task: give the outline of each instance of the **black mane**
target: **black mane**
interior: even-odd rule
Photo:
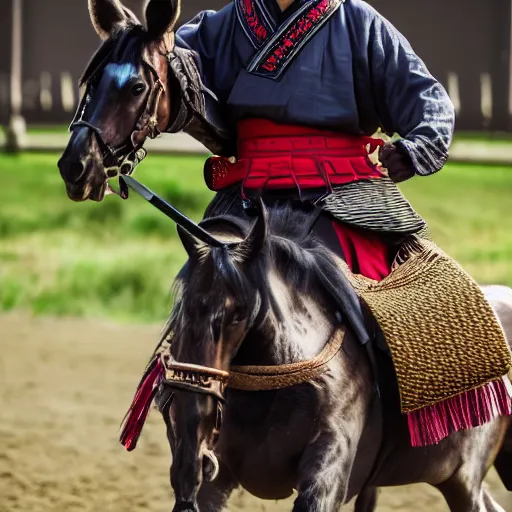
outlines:
[[[262,249],[252,261],[240,265],[235,251],[225,248],[212,248],[208,250],[208,256],[200,262],[188,263],[176,280],[185,292],[180,294],[175,310],[171,316],[167,332],[172,329],[180,309],[182,315],[189,307],[193,307],[198,298],[186,293],[189,284],[194,280],[208,279],[218,295],[227,292],[243,302],[253,296],[255,290],[259,291],[263,312],[270,307],[279,317],[279,306],[267,280],[270,269],[275,268],[289,288],[293,293],[314,296],[334,315],[338,311],[343,311],[354,298],[347,293],[347,283],[342,274],[334,255],[312,232],[315,215],[309,210],[303,210],[293,205],[285,204],[269,208],[268,227],[269,235]],[[253,221],[250,217],[238,218],[220,216],[202,221],[202,226],[213,234],[224,233],[234,234],[242,238],[246,237],[251,230]]]

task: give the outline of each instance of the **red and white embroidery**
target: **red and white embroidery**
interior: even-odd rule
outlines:
[[[258,0],[237,0],[236,5],[237,13],[240,21],[247,35],[255,47],[258,48],[264,44],[273,31],[271,26],[267,23],[261,7]]]
[[[306,3],[275,32],[270,25],[264,23],[265,17],[259,0],[237,0],[237,10],[242,26],[256,48],[260,48],[249,64],[247,70],[252,73],[276,79],[298,54],[305,45],[330,18],[341,4],[343,0],[313,0]]]

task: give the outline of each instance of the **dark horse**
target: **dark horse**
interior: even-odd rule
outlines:
[[[502,510],[482,487],[483,477],[496,458],[510,462],[512,440],[509,418],[501,418],[476,429],[453,434],[436,446],[411,449],[406,420],[401,416],[387,356],[381,353],[381,398],[376,393],[374,369],[365,351],[350,329],[346,329],[341,351],[329,363],[327,372],[309,382],[277,391],[238,391],[227,388],[220,432],[215,397],[182,390],[170,391],[164,387],[157,399],[168,428],[173,460],[170,479],[176,495],[175,511],[222,511],[231,492],[239,486],[264,499],[281,499],[298,490],[294,511],[331,512],[357,494],[357,512],[374,511],[377,487],[426,482],[439,488],[453,512]],[[172,356],[176,361],[228,371],[231,365],[279,365],[310,359],[320,352],[335,330],[343,328],[344,287],[336,255],[330,251],[305,205],[270,203],[268,222],[263,209],[254,224],[250,217],[208,219],[203,226],[219,238],[233,242],[227,247],[210,247],[182,230],[180,234],[190,258],[177,280],[182,292],[169,322],[173,333]],[[170,0],[151,0],[147,3],[145,28],[118,0],[89,0],[93,26],[105,41],[83,76],[87,89],[72,128],[71,140],[58,164],[70,198],[101,200],[109,189],[106,178],[119,173],[129,173],[140,158],[144,140],[168,129],[174,117],[172,94],[175,81],[167,56],[173,45],[178,3]],[[512,340],[512,290],[493,286],[484,290]],[[221,205],[210,209],[210,215],[222,213]]]
[[[435,447],[411,448],[405,419],[400,414],[391,372],[382,371],[383,393],[380,399],[375,391],[373,368],[362,345],[347,330],[340,353],[329,363],[328,372],[312,381],[282,390],[256,392],[227,389],[220,437],[215,436],[217,415],[215,397],[163,387],[156,399],[165,420],[173,456],[171,479],[177,502],[175,510],[222,511],[232,491],[240,486],[262,499],[283,499],[298,491],[293,511],[334,511],[357,494],[356,512],[375,510],[377,487],[426,482],[440,489],[452,511],[502,511],[481,485],[501,446],[511,421],[505,417],[479,428],[453,434]],[[238,365],[281,365],[310,359],[320,352],[343,319],[338,315],[345,299],[337,258],[311,231],[311,214],[290,205],[275,205],[269,211],[269,220],[261,214],[252,227],[250,221],[223,217],[207,219],[202,223],[217,239],[240,243],[232,248],[210,247],[180,228],[180,235],[190,258],[177,280],[180,296],[167,327],[172,334],[171,354],[174,360],[226,371]],[[512,331],[512,290],[490,286],[485,292],[497,310],[510,338]]]

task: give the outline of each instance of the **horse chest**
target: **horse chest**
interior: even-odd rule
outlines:
[[[307,385],[292,391],[282,391],[258,393],[258,397],[249,393],[237,393],[235,400],[228,401],[226,413],[218,448],[222,460],[226,462],[242,487],[261,499],[283,499],[291,495],[297,483],[298,473],[298,464],[301,456],[315,432],[315,420],[317,405],[314,391]],[[297,407],[298,400],[301,405]]]

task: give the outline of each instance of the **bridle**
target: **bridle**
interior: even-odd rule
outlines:
[[[216,408],[216,417],[213,429],[213,444],[216,444],[219,436],[222,424],[223,408],[225,401],[225,391],[228,384],[229,372],[209,367],[191,364],[178,363],[172,357],[169,352],[163,352],[160,356],[165,372],[165,376],[163,382],[164,386],[172,391],[177,390],[185,391],[197,394],[210,396],[214,399]],[[170,404],[173,396],[166,402]]]
[[[225,400],[225,391],[227,387],[230,373],[226,371],[204,366],[186,363],[180,363],[174,360],[168,352],[162,355],[162,360],[165,370],[165,383],[168,387],[211,396],[222,404]]]
[[[177,362],[171,355],[172,334],[167,336],[164,343],[154,356],[160,361],[163,373],[160,386],[174,391],[178,390],[198,394],[211,396],[215,400],[217,409],[217,417],[213,432],[215,441],[217,439],[222,425],[222,411],[225,400],[225,393],[227,388],[243,391],[265,391],[282,389],[311,381],[319,377],[328,370],[330,361],[338,354],[342,346],[346,331],[345,326],[337,326],[333,331],[329,339],[321,352],[311,359],[304,361],[274,366],[233,366],[227,371],[195,364]],[[172,398],[166,402],[169,404]]]
[[[86,127],[94,133],[102,149],[103,155],[104,169],[107,179],[118,177],[122,175],[131,175],[136,167],[146,156],[148,152],[142,147],[147,137],[154,139],[162,133],[158,127],[158,112],[160,101],[166,90],[156,69],[143,57],[142,64],[152,78],[152,86],[146,103],[146,107],[137,121],[128,139],[121,146],[113,147],[107,142],[101,129],[83,118],[87,112],[87,108],[91,101],[95,83],[105,66],[108,59],[104,59],[100,65],[95,69],[87,81],[85,92],[69,127],[70,132],[79,127]],[[127,189],[121,180],[120,185],[122,192],[120,197],[127,198]]]

